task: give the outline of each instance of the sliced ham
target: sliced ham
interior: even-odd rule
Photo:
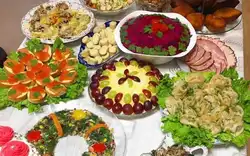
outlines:
[[[200,59],[196,61],[189,65],[196,66],[203,64],[210,59],[211,59],[211,53],[209,52],[205,52],[204,50],[204,54],[203,54],[201,58],[200,56]]]
[[[185,58],[186,63],[187,62],[195,58],[197,54],[198,50],[198,46],[195,46],[193,50],[192,48],[192,50]]]
[[[223,52],[224,51],[227,61],[227,68],[234,67],[236,66],[237,60],[235,56],[234,52],[230,47],[225,45],[226,46],[224,46],[221,48]]]
[[[202,47],[198,46],[197,47],[198,51],[197,49],[197,53],[195,57],[196,58],[194,58],[191,60],[186,63],[191,65],[201,59],[205,53],[206,52]]]
[[[203,64],[196,66],[191,66],[189,67],[197,71],[201,71],[208,70],[209,67],[213,65],[214,61],[213,59],[210,59]]]
[[[209,40],[197,40],[197,45],[198,45],[204,48],[206,52],[207,51],[211,51],[213,56],[215,56],[217,59],[226,60],[224,52],[215,44],[211,41]]]

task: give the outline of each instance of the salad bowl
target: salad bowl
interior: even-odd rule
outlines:
[[[115,39],[119,48],[124,52],[124,53],[129,54],[138,59],[153,63],[154,64],[163,64],[169,62],[173,59],[182,57],[186,55],[192,50],[196,43],[197,36],[195,30],[191,24],[186,18],[179,14],[173,13],[164,13],[145,11],[140,11],[142,10],[138,11],[135,11],[129,14],[120,21],[115,30]],[[180,22],[181,23],[186,25],[187,26],[191,36],[190,39],[190,41],[186,49],[186,51],[184,51],[176,55],[170,56],[149,55],[138,53],[133,52],[124,46],[123,44],[120,36],[121,34],[120,32],[122,27],[129,19],[137,17],[141,15],[154,15],[152,14],[163,15],[172,19],[178,19]]]

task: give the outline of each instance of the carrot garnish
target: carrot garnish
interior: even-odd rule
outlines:
[[[48,116],[53,120],[53,121],[58,133],[58,136],[62,137],[63,135],[63,130],[59,121],[56,115],[56,114],[53,113]]]
[[[84,137],[87,138],[88,138],[91,133],[96,130],[100,128],[108,128],[106,124],[97,124],[93,126],[87,130]]]

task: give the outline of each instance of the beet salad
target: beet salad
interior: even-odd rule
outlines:
[[[130,19],[121,27],[120,34],[121,39],[122,43],[126,48],[135,53],[140,53],[149,55],[172,56],[182,52],[186,51],[186,49],[189,44],[191,36],[188,27],[184,24],[180,23],[179,19],[172,19],[167,17],[163,15],[155,14],[150,15],[141,15],[135,18]]]

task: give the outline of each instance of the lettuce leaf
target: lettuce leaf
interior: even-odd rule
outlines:
[[[44,44],[42,44],[40,40],[35,38],[33,39],[32,39],[27,42],[26,43],[27,49],[32,52],[37,52],[43,50],[44,46]]]
[[[178,117],[173,115],[168,115],[170,116],[165,117],[162,119],[163,125],[161,128],[162,128],[163,132],[167,133],[171,133],[173,138],[176,144],[177,143],[184,144],[190,146],[188,147],[192,147],[200,145],[204,145],[210,148],[213,146],[214,140],[213,135],[207,130],[199,128],[195,128],[190,126],[181,124],[179,121]]]
[[[174,82],[173,81],[170,77],[169,74],[165,74],[162,80],[160,80],[160,84],[157,87],[157,94],[159,106],[164,109],[166,107],[165,105],[165,101],[166,97],[170,96],[172,92]]]

